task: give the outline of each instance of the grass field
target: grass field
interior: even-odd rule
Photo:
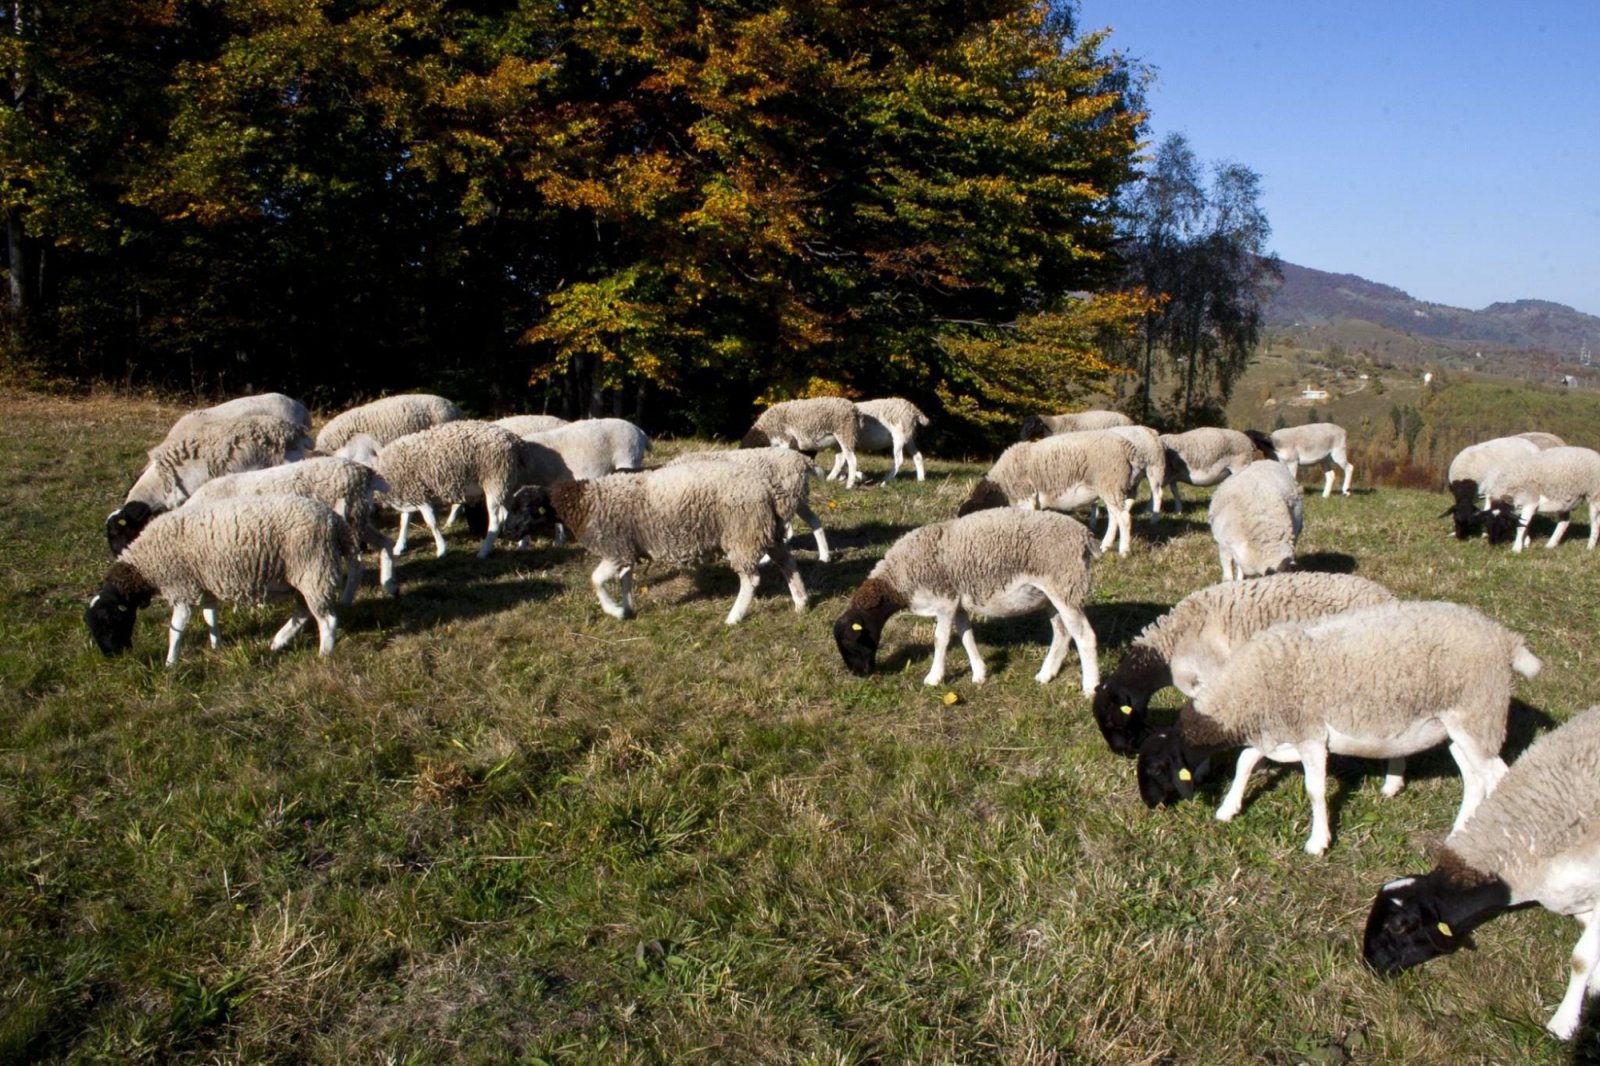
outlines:
[[[800,552],[813,608],[798,615],[770,576],[746,623],[721,624],[737,584],[725,568],[645,574],[637,620],[618,623],[598,611],[582,552],[548,543],[478,561],[461,529],[444,560],[415,549],[401,560],[402,599],[385,600],[370,583],[343,616],[336,653],[320,660],[306,635],[282,655],[266,650],[287,606],[225,612],[223,648],[210,651],[196,622],[176,670],[162,668],[166,612],[159,603],[141,618],[132,654],[108,662],[90,646],[80,615],[108,562],[101,523],[176,410],[113,396],[74,401],[10,394],[0,430],[0,1061],[787,1062],[1564,1062],[1567,1052],[1540,1028],[1562,993],[1577,924],[1535,909],[1508,915],[1478,931],[1478,948],[1384,981],[1361,965],[1358,936],[1372,895],[1385,878],[1423,869],[1460,802],[1460,779],[1442,751],[1415,761],[1406,792],[1385,800],[1378,764],[1334,760],[1334,846],[1320,859],[1302,853],[1309,817],[1297,768],[1259,771],[1242,816],[1228,827],[1210,817],[1226,781],[1211,783],[1206,801],[1152,813],[1140,803],[1131,765],[1105,750],[1069,662],[1048,687],[1032,681],[1049,635],[1043,616],[978,624],[991,680],[924,688],[932,624],[900,617],[887,628],[881,676],[863,682],[842,671],[828,629],[855,586],[898,533],[951,514],[982,467],[931,461],[928,482],[814,492],[839,554],[826,566]],[[1448,538],[1443,496],[1384,490],[1308,502],[1302,557],[1383,581],[1401,596],[1466,601],[1528,635],[1546,670],[1517,688],[1510,751],[1595,701],[1596,565],[1578,525],[1560,550],[1513,555]],[[1090,610],[1107,672],[1142,625],[1219,573],[1201,504],[1151,530],[1140,517],[1131,556],[1100,561]]]

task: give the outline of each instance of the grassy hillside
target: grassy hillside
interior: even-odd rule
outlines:
[[[401,560],[402,599],[386,601],[369,585],[343,617],[336,653],[320,660],[305,637],[280,656],[265,648],[287,607],[227,611],[224,647],[207,651],[197,622],[176,670],[161,668],[166,618],[159,605],[140,619],[134,653],[107,662],[88,643],[80,615],[107,562],[100,524],[175,411],[111,398],[74,402],[8,395],[0,437],[0,826],[0,1059],[155,1061],[613,1061],[1564,1062],[1540,1027],[1562,992],[1576,924],[1536,910],[1507,915],[1477,933],[1478,948],[1386,982],[1360,964],[1359,930],[1382,880],[1423,868],[1460,802],[1459,776],[1442,752],[1416,760],[1406,792],[1385,800],[1377,764],[1334,760],[1334,846],[1322,859],[1302,854],[1309,818],[1297,769],[1260,771],[1240,819],[1224,827],[1210,817],[1226,781],[1209,784],[1205,801],[1153,813],[1140,804],[1131,765],[1104,749],[1070,662],[1050,686],[1032,681],[1049,634],[1042,616],[977,625],[992,678],[924,688],[932,625],[901,617],[887,629],[882,676],[859,681],[841,670],[828,628],[850,593],[898,533],[951,513],[982,467],[932,461],[929,482],[815,493],[840,554],[830,565],[800,553],[813,607],[798,615],[770,577],[745,624],[721,625],[736,584],[725,568],[645,574],[637,621],[603,617],[586,580],[593,561],[550,543],[477,561],[461,531],[442,561],[414,552]],[[1577,543],[1520,557],[1447,538],[1438,495],[1388,490],[1309,502],[1303,557],[1385,582],[1402,596],[1456,598],[1528,634],[1547,669],[1517,691],[1510,750],[1594,701],[1595,559]],[[1102,560],[1090,609],[1107,671],[1140,627],[1219,572],[1200,506],[1150,531],[1140,520],[1131,556]]]

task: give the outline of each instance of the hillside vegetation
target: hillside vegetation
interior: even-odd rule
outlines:
[[[1199,802],[1153,812],[1140,803],[1131,764],[1105,750],[1070,663],[1048,687],[1032,681],[1049,635],[1043,616],[977,624],[991,679],[973,687],[955,651],[952,685],[924,688],[932,625],[903,617],[889,624],[879,677],[859,681],[841,669],[828,628],[856,585],[899,533],[952,513],[986,464],[931,461],[929,481],[814,493],[839,556],[826,566],[800,551],[813,609],[797,615],[771,577],[744,624],[721,624],[736,583],[725,568],[646,573],[635,622],[603,617],[586,581],[594,560],[548,541],[479,561],[459,528],[444,560],[414,551],[401,559],[398,602],[368,586],[343,614],[338,648],[323,660],[304,637],[280,656],[266,649],[288,606],[225,611],[223,648],[211,652],[193,629],[177,669],[162,669],[166,615],[159,604],[140,618],[132,654],[106,661],[88,643],[81,613],[108,562],[100,524],[176,411],[112,396],[71,402],[12,394],[0,432],[0,825],[0,1061],[1047,1062],[1565,1062],[1567,1052],[1540,1029],[1563,990],[1576,924],[1535,909],[1508,915],[1477,932],[1478,948],[1388,981],[1363,968],[1358,938],[1370,899],[1383,879],[1425,868],[1461,797],[1458,773],[1442,752],[1415,761],[1405,793],[1383,799],[1379,764],[1334,760],[1334,845],[1323,859],[1302,854],[1308,812],[1297,768],[1259,772],[1242,816],[1228,827],[1212,820],[1222,780]],[[1509,753],[1594,701],[1595,562],[1576,528],[1562,549],[1519,556],[1448,538],[1439,495],[1388,489],[1308,503],[1301,553],[1314,567],[1357,571],[1405,596],[1458,599],[1527,634],[1546,670],[1516,691]],[[1089,612],[1108,671],[1134,635],[1166,607],[1219,574],[1201,504],[1151,531],[1139,517],[1131,556],[1101,560]]]

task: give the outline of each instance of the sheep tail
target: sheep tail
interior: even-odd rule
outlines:
[[[1528,650],[1526,646],[1519,644],[1513,655],[1512,664],[1513,669],[1524,678],[1531,679],[1537,676],[1542,668],[1542,662]]]
[[[1268,435],[1259,431],[1247,429],[1243,431],[1268,460],[1278,461],[1279,457],[1276,449]]]
[[[912,403],[911,408],[916,424],[922,426],[926,426],[930,424],[928,416],[921,411],[922,410]]]

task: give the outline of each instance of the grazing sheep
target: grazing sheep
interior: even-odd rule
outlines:
[[[443,423],[402,437],[386,445],[375,459],[375,469],[389,488],[380,494],[380,502],[392,507],[418,510],[435,540],[437,557],[448,550],[435,514],[436,506],[484,499],[488,513],[487,532],[477,556],[484,558],[492,551],[511,494],[522,481],[524,442],[508,429],[485,422],[465,419]],[[403,551],[404,528],[394,552]]]
[[[1129,441],[1134,447],[1137,459],[1134,483],[1130,483],[1128,505],[1131,511],[1137,491],[1137,478],[1141,471],[1149,486],[1151,494],[1150,523],[1154,525],[1161,510],[1162,487],[1166,480],[1167,451],[1159,434],[1149,427],[1134,425],[1108,427],[1100,431],[1121,437]]]
[[[380,585],[388,595],[398,595],[398,587],[393,575],[392,541],[374,525],[374,493],[388,488],[371,467],[340,457],[316,457],[284,465],[223,476],[209,481],[195,492],[186,507],[205,500],[278,494],[309,497],[328,506],[348,522],[361,538],[380,552]],[[360,572],[353,569],[340,603],[347,605],[353,600],[359,584]]]
[[[796,513],[812,528],[819,560],[826,563],[831,559],[825,528],[809,504],[809,484],[814,468],[807,456],[785,449],[763,448],[750,450],[702,450],[679,455],[668,463],[668,467],[694,462],[727,462],[740,464],[758,472],[765,480],[778,514],[785,521],[786,535],[793,535],[789,528]]]
[[[1334,423],[1310,423],[1304,425],[1276,430],[1270,434],[1270,440],[1279,457],[1297,478],[1299,466],[1315,463],[1321,463],[1325,470],[1324,498],[1330,496],[1335,475],[1333,468],[1336,464],[1344,472],[1342,494],[1348,496],[1354,467],[1348,460],[1346,452],[1346,431]]]
[[[357,434],[369,434],[380,446],[386,446],[401,437],[465,417],[454,403],[440,396],[428,394],[402,394],[382,398],[344,411],[323,426],[316,439],[316,447],[322,453],[335,454]]]
[[[613,472],[642,470],[651,444],[650,438],[635,424],[619,418],[602,418],[581,421],[521,436],[526,440],[542,447],[525,450],[524,483],[552,485],[555,481],[593,479]]]
[[[812,455],[831,444],[837,447],[847,464],[846,488],[852,487],[862,479],[855,452],[862,429],[862,416],[855,404],[844,398],[826,397],[785,401],[771,406],[762,413],[740,442],[742,449],[772,446],[789,447]]]
[[[966,649],[974,683],[983,683],[987,673],[970,624],[970,615],[1000,617],[1026,613],[1048,604],[1051,609],[1052,644],[1035,679],[1044,684],[1056,675],[1065,659],[1069,638],[1076,646],[1082,670],[1083,692],[1092,693],[1099,679],[1095,635],[1082,609],[1091,587],[1090,567],[1100,552],[1088,530],[1073,518],[1045,511],[986,510],[916,529],[898,539],[855,593],[848,608],[834,623],[834,638],[847,668],[861,677],[872,673],[885,622],[901,609],[935,619],[934,657],[923,683],[936,686],[944,680],[947,647],[953,631]]]
[[[632,570],[641,560],[652,559],[677,564],[693,564],[709,553],[721,552],[740,579],[740,591],[725,621],[731,627],[746,615],[759,582],[758,565],[764,554],[772,557],[785,577],[797,612],[807,607],[807,593],[785,539],[783,516],[777,512],[766,478],[755,469],[721,460],[677,465],[637,474],[617,473],[590,481],[565,481],[521,489],[513,498],[506,526],[507,536],[526,537],[538,523],[561,521],[579,543],[602,559],[590,577],[602,609],[619,620],[633,617]],[[621,604],[611,599],[604,586],[612,577],[619,578]]]
[[[1452,460],[1447,470],[1447,483],[1456,502],[1439,517],[1454,516],[1454,536],[1459,540],[1465,540],[1474,534],[1481,523],[1481,511],[1478,501],[1483,482],[1491,471],[1508,462],[1536,454],[1542,449],[1525,435],[1492,439],[1463,448]]]
[[[221,641],[216,612],[217,602],[259,604],[276,595],[296,592],[300,598],[292,618],[275,634],[270,647],[279,651],[312,617],[319,630],[319,655],[332,652],[336,630],[335,606],[343,583],[341,563],[359,576],[359,549],[354,531],[334,511],[316,500],[295,496],[260,496],[203,501],[157,517],[108,570],[99,593],[91,599],[84,619],[101,653],[111,656],[130,649],[137,611],[158,596],[173,605],[166,664],[176,663],[180,639],[195,606],[200,605],[213,648]]]
[[[1267,459],[1274,460],[1279,457],[1265,435],[1211,427],[1203,427],[1182,433],[1162,435],[1159,439],[1166,450],[1166,484],[1171,487],[1175,512],[1181,512],[1182,505],[1177,486],[1180,482],[1203,487],[1215,485],[1227,477],[1244,469],[1256,460],[1258,451]]]
[[[1303,525],[1303,496],[1295,477],[1279,463],[1261,459],[1225,481],[1213,495],[1208,512],[1212,536],[1218,545],[1223,580],[1231,580],[1246,577],[1294,569],[1294,547]]]
[[[494,424],[500,425],[525,438],[532,434],[572,424],[567,420],[558,416],[528,414],[510,416],[494,420]]]
[[[1526,544],[1528,526],[1536,512],[1557,514],[1558,523],[1545,547],[1556,548],[1570,524],[1570,511],[1587,500],[1589,507],[1589,528],[1588,549],[1593,550],[1600,535],[1600,526],[1596,520],[1600,504],[1600,454],[1589,448],[1562,446],[1499,465],[1487,474],[1482,489],[1489,502],[1483,516],[1490,543],[1502,543],[1514,520],[1517,528],[1513,550],[1519,553]]]
[[[1019,438],[1022,442],[1036,440],[1055,435],[1088,430],[1106,429],[1118,426],[1126,426],[1134,424],[1129,417],[1118,412],[1099,410],[1091,410],[1068,414],[1046,415],[1030,415],[1023,422]]]
[[[856,406],[862,417],[856,445],[857,452],[892,451],[892,467],[884,482],[894,480],[903,463],[903,456],[909,452],[915,467],[918,481],[925,481],[925,469],[922,455],[915,441],[917,427],[929,425],[928,417],[910,401],[899,397],[857,402]],[[828,480],[836,480],[845,464],[845,454],[841,451],[836,457],[833,467],[827,475]]]
[[[1111,518],[1100,549],[1107,550],[1114,536],[1119,538],[1119,555],[1127,555],[1129,538],[1128,489],[1140,464],[1134,445],[1122,437],[1100,433],[1083,433],[1048,437],[1041,440],[1015,444],[1007,448],[957,511],[959,516],[994,507],[1065,510],[1098,500],[1105,505]]]
[[[300,427],[271,415],[246,415],[224,419],[197,419],[183,435],[169,437],[148,453],[148,463],[128,492],[123,505],[107,517],[105,527],[111,554],[120,555],[154,516],[179,506],[206,481],[223,474],[258,469],[300,459],[313,444]]]
[[[1387,976],[1460,948],[1474,929],[1512,908],[1531,902],[1577,919],[1582,932],[1571,954],[1567,992],[1546,1027],[1559,1039],[1569,1039],[1577,1026],[1586,989],[1594,988],[1600,956],[1600,706],[1594,706],[1536,740],[1467,821],[1446,840],[1433,871],[1389,881],[1379,890],[1370,910],[1363,937],[1363,958],[1377,972]]]
[[[1399,602],[1355,609],[1317,620],[1279,624],[1250,637],[1182,709],[1178,730],[1153,732],[1140,750],[1138,776],[1142,798],[1152,807],[1192,796],[1195,774],[1210,755],[1243,744],[1231,789],[1215,816],[1228,822],[1240,811],[1250,772],[1263,756],[1282,762],[1302,761],[1314,818],[1305,851],[1319,855],[1331,842],[1326,800],[1326,760],[1329,753],[1389,759],[1384,791],[1391,796],[1403,787],[1404,758],[1447,740],[1463,777],[1463,800],[1454,826],[1459,829],[1506,772],[1499,755],[1505,736],[1513,671],[1531,679],[1542,666],[1521,637],[1466,606],[1441,602]]]
[[[1352,575],[1325,573],[1286,573],[1246,582],[1226,581],[1192,593],[1143,630],[1126,650],[1112,675],[1094,691],[1093,715],[1111,749],[1121,755],[1135,754],[1143,734],[1150,697],[1163,688],[1173,684],[1186,696],[1195,697],[1201,684],[1222,667],[1234,650],[1256,633],[1278,623],[1319,618],[1354,608],[1394,601],[1393,595],[1377,583]]]
[[[240,397],[210,407],[192,411],[179,418],[169,430],[165,439],[185,436],[196,430],[201,423],[229,420],[249,415],[261,415],[280,418],[309,433],[311,425],[310,412],[304,403],[282,393],[267,393]]]

